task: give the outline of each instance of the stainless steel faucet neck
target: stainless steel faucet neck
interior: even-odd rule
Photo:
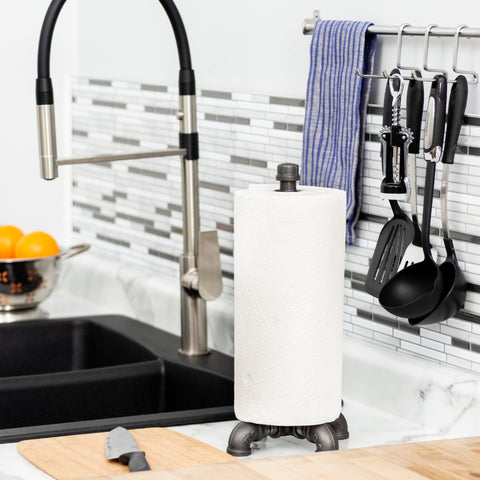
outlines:
[[[180,133],[185,134],[197,133],[196,111],[196,95],[179,95],[179,110],[177,116],[180,122]]]
[[[69,165],[77,163],[88,163],[181,154],[182,161],[183,242],[184,252],[180,259],[181,325],[182,333],[180,353],[191,356],[208,354],[207,337],[206,300],[215,300],[222,292],[222,282],[217,232],[199,232],[199,216],[198,139],[196,115],[195,79],[191,63],[190,52],[186,32],[180,15],[172,0],[159,0],[166,12],[170,21],[175,35],[180,63],[179,80],[179,110],[177,116],[180,122],[179,149],[173,149],[159,155],[159,152],[137,152],[133,154],[105,155],[69,160],[57,160],[53,89],[50,77],[50,54],[53,31],[60,12],[66,0],[52,0],[45,16],[39,41],[38,60],[38,76],[36,86],[38,130],[41,168],[41,174],[44,179],[53,179],[58,176],[57,165]]]

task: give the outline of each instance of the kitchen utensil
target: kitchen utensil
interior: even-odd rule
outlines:
[[[440,302],[443,291],[443,279],[438,266],[432,257],[430,249],[430,225],[436,167],[436,163],[441,159],[445,121],[446,93],[447,82],[445,75],[435,75],[432,85],[428,104],[424,143],[425,158],[427,162],[425,181],[425,188],[421,236],[424,255],[423,261],[400,271],[386,283],[379,295],[380,304],[389,312],[400,317],[413,318],[425,315],[432,311]]]
[[[104,445],[108,432],[95,433],[25,440],[17,444],[18,451],[27,459],[48,474],[59,480],[72,480],[125,473],[126,467],[118,462],[110,462],[105,459]],[[152,470],[167,469],[191,465],[210,464],[228,462],[237,462],[236,458],[223,451],[206,444],[193,438],[166,428],[156,428],[131,429],[132,434],[140,449],[147,452],[148,460]],[[219,444],[223,444],[225,440],[220,440]]]
[[[383,127],[380,133],[383,173],[384,176],[381,183],[380,190],[382,197],[392,200],[408,200],[410,188],[405,169],[408,157],[408,147],[411,141],[411,136],[409,131],[401,125],[400,119],[401,103],[401,99],[404,87],[404,80],[397,68],[391,72],[386,88],[384,98]]]
[[[443,291],[441,300],[434,310],[424,317],[409,319],[410,325],[429,324],[443,321],[453,316],[463,307],[466,295],[466,281],[463,273],[459,267],[452,239],[449,232],[447,203],[448,185],[450,165],[454,163],[455,149],[457,144],[466,106],[468,94],[468,84],[465,76],[459,75],[452,87],[449,103],[446,135],[444,152],[442,160],[443,164],[441,195],[442,228],[447,256],[445,260],[440,266],[440,272],[444,280]]]
[[[5,311],[10,311],[34,308],[51,294],[57,282],[61,267],[61,261],[72,257],[87,250],[91,246],[86,244],[79,244],[72,247],[53,256],[29,259],[4,259],[0,260],[0,312]]]
[[[415,234],[412,222],[400,207],[396,198],[400,195],[405,195],[407,181],[404,176],[403,155],[400,155],[400,173],[401,179],[400,183],[394,181],[394,171],[392,161],[394,156],[392,142],[392,130],[393,116],[397,117],[394,123],[398,123],[398,111],[393,112],[393,106],[394,100],[392,92],[401,93],[401,79],[398,77],[392,80],[392,88],[387,84],[384,98],[383,127],[380,133],[382,156],[382,166],[384,175],[381,188],[383,196],[390,198],[389,202],[394,215],[383,227],[378,238],[365,281],[366,291],[377,298],[382,288],[388,280],[394,276],[398,269],[402,258],[407,247],[413,240]],[[391,76],[400,74],[397,68],[391,71]],[[398,95],[395,100],[399,102]]]
[[[147,471],[151,469],[145,457],[145,452],[140,450],[131,433],[126,429],[119,426],[112,430],[108,435],[105,441],[105,455],[107,460],[118,460],[121,464],[128,465],[130,472],[143,471]]]
[[[421,244],[421,232],[418,221],[417,200],[416,161],[416,157],[420,150],[420,143],[421,127],[424,98],[424,92],[423,83],[417,79],[413,76],[409,81],[407,96],[407,113],[406,124],[411,133],[412,140],[408,148],[408,176],[411,190],[410,195],[410,202],[413,226],[414,228],[414,237],[412,242],[407,248],[403,256],[399,269],[403,269],[412,264],[421,262],[424,258],[423,250]],[[438,254],[436,249],[430,246],[432,257],[436,262]],[[415,71],[417,78],[421,78],[421,72]]]

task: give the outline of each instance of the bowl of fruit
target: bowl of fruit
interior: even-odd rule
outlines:
[[[0,227],[0,311],[10,311],[34,308],[49,296],[55,287],[60,271],[62,261],[86,250],[91,246],[87,244],[76,245],[64,250],[60,249],[55,239],[47,233],[40,231],[36,231],[25,234],[16,226],[4,225]]]

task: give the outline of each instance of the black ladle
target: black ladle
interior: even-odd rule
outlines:
[[[442,220],[443,239],[447,254],[445,261],[440,266],[440,272],[444,280],[442,299],[432,312],[422,317],[409,319],[410,325],[430,324],[443,321],[453,316],[464,306],[467,284],[463,273],[459,267],[453,243],[449,232],[447,202],[449,170],[454,161],[455,152],[466,107],[468,95],[468,84],[465,76],[459,75],[452,87],[450,95],[444,153],[442,160],[443,168],[441,194]]]
[[[386,310],[395,315],[407,318],[416,318],[430,313],[440,302],[442,296],[444,280],[437,265],[432,256],[430,248],[430,223],[435,179],[436,163],[441,159],[445,121],[447,80],[444,75],[436,75],[432,85],[428,103],[424,143],[424,152],[427,163],[425,179],[424,200],[422,224],[422,246],[424,254],[424,260],[400,271],[386,283],[379,295],[379,302]]]

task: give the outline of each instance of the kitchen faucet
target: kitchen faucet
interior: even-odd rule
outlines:
[[[217,231],[199,232],[199,220],[198,137],[196,121],[196,105],[194,72],[191,65],[190,50],[184,24],[176,7],[172,0],[159,0],[168,16],[174,32],[180,61],[179,82],[179,109],[176,115],[180,123],[179,148],[156,151],[87,156],[82,158],[64,159],[57,158],[53,89],[50,73],[50,55],[53,32],[59,14],[66,0],[52,0],[45,15],[40,36],[38,52],[38,77],[36,81],[36,97],[41,177],[47,180],[55,179],[58,175],[58,166],[180,155],[182,167],[183,252],[179,259],[180,268],[181,334],[180,354],[191,356],[208,354],[206,302],[218,298],[222,291],[222,280],[218,239]]]

